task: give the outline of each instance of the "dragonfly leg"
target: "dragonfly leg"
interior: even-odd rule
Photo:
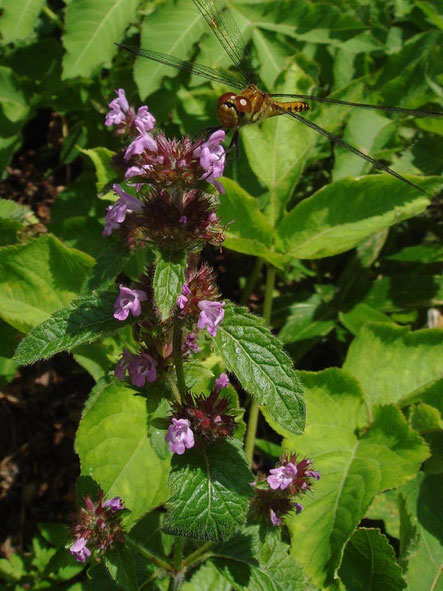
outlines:
[[[216,125],[218,126],[210,126],[205,128],[199,132],[194,135],[192,139],[194,141],[202,137],[206,139],[210,134],[211,133],[220,129],[221,129],[220,125]]]
[[[240,151],[239,140],[239,132],[237,128],[234,132],[229,145],[225,152],[229,160],[229,161],[236,160],[239,156]]]

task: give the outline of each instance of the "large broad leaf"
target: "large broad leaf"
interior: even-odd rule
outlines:
[[[362,291],[363,301],[370,306],[384,312],[392,312],[404,310],[406,308],[426,308],[443,304],[443,279],[442,275],[424,275],[420,274],[420,280],[417,282],[417,274],[401,274],[382,277],[370,284],[362,281],[357,285],[354,294],[348,294],[351,298],[355,296],[355,292],[360,288]]]
[[[67,247],[52,235],[43,235],[25,244],[7,246],[0,249],[0,317],[19,330],[25,332],[42,322],[53,312],[68,305],[73,298],[80,293],[82,283],[95,262],[91,257],[75,249]]]
[[[115,42],[121,41],[125,30],[129,23],[134,19],[139,0],[78,0],[68,4],[66,12],[66,26],[63,38],[63,44],[66,50],[66,54],[63,61],[63,79],[79,76],[89,76],[105,64],[109,65],[110,61],[117,50]]]
[[[406,587],[406,583],[403,578],[400,566],[396,563],[394,550],[384,535],[377,529],[360,528],[356,530],[346,546],[340,570],[339,575],[347,591],[380,591],[400,591]]]
[[[17,349],[15,358],[18,363],[25,365],[32,363],[40,359],[48,358],[62,351],[69,351],[76,347],[85,343],[89,343],[105,335],[113,332],[121,327],[121,323],[113,317],[113,304],[116,298],[116,290],[99,293],[95,293],[91,296],[76,300],[67,308],[58,311],[47,320],[33,329],[20,343]],[[132,315],[128,322],[134,321]]]
[[[406,185],[400,181],[385,174],[350,179],[344,179],[326,186],[298,205],[285,217],[279,227],[279,234],[290,254],[295,257],[313,259],[334,255],[350,249],[369,236],[405,219],[415,216],[425,210],[429,203],[429,199],[413,187]],[[431,193],[442,185],[441,179],[432,177],[422,179],[413,177],[412,181]]]
[[[249,499],[253,493],[250,486],[251,476],[247,462],[238,442],[226,441],[220,444],[214,444],[203,447],[194,447],[181,456],[175,454],[172,461],[169,483],[171,494],[167,504],[168,511],[163,527],[165,532],[202,540],[217,540],[226,539],[234,535],[245,522]]]
[[[262,319],[247,312],[246,309],[227,304],[223,322],[218,328],[215,344],[216,351],[223,359],[228,369],[235,373],[241,384],[260,404],[265,406],[274,419],[285,429],[293,433],[298,433],[303,430],[305,421],[305,409],[303,401],[303,389],[288,357],[282,349],[282,343],[272,335]]]
[[[263,543],[259,539],[258,527],[250,526],[228,542],[215,548],[212,560],[219,571],[236,591],[309,591],[314,590],[306,579],[299,565],[288,553],[288,546],[279,541],[279,536],[273,535],[268,535]]]
[[[410,591],[421,590],[437,591],[442,588],[443,580],[443,522],[441,511],[443,499],[440,475],[426,475],[420,472],[415,480],[403,486],[401,490],[401,499],[400,556],[406,575]]]
[[[146,400],[133,390],[118,382],[113,382],[108,385],[99,382],[92,392],[84,411],[78,430],[76,440],[76,451],[80,458],[82,474],[92,477],[100,486],[108,498],[120,496],[131,513],[125,520],[130,525],[150,510],[166,500],[169,461],[159,459],[151,446],[147,431],[148,425],[148,415],[146,407]],[[147,396],[157,388],[154,382],[149,388]]]
[[[377,323],[365,326],[350,346],[343,368],[358,379],[362,387],[365,399],[369,405],[400,402],[438,379],[441,375],[441,360],[443,356],[443,331],[439,329],[428,329],[412,332],[407,328]]]
[[[223,179],[223,184],[227,192],[220,201],[218,212],[226,226],[225,239],[223,246],[235,251],[254,256],[258,256],[276,266],[281,268],[287,260],[286,256],[275,251],[275,231],[264,214],[260,211],[258,201],[252,197],[234,181],[230,179]]]
[[[190,58],[194,45],[206,30],[206,24],[199,11],[191,0],[168,0],[152,14],[145,18],[142,29],[141,40],[141,47],[177,56],[182,59]],[[145,97],[158,89],[164,76],[177,76],[177,70],[156,62],[146,59],[138,58],[134,70],[134,75],[141,98]]]
[[[97,192],[100,194],[111,181],[116,178],[117,172],[112,164],[112,160],[116,153],[105,147],[95,147],[97,148],[85,149],[80,149],[81,152],[89,157],[93,163],[95,168],[97,180],[96,184]]]
[[[203,589],[206,591],[231,591],[232,588],[230,583],[220,574],[213,564],[206,562],[192,575],[190,581],[185,582],[182,588],[182,591],[202,591]]]
[[[157,306],[162,320],[168,318],[172,310],[175,306],[185,281],[186,253],[167,252],[163,250],[158,253],[156,260],[156,264],[153,282],[154,295]]]
[[[375,495],[382,490],[398,486],[414,476],[420,464],[428,455],[427,447],[416,432],[410,429],[401,412],[394,407],[386,406],[376,410],[373,422],[369,425],[361,391],[355,379],[338,369],[329,369],[317,374],[302,372],[302,379],[306,388],[307,409],[309,421],[303,436],[295,437],[288,434],[283,443],[284,448],[312,458],[315,466],[321,472],[321,479],[316,483],[313,498],[304,497],[304,512],[286,520],[291,534],[293,554],[317,585],[332,584],[339,566],[344,546],[367,511]]]
[[[31,35],[37,22],[38,16],[45,2],[44,0],[4,0],[2,4],[3,15],[0,18],[0,30],[5,44],[16,41],[22,40]]]

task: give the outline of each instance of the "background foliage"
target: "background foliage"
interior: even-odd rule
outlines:
[[[250,273],[268,262],[278,269],[272,325],[301,374],[307,405],[307,423],[292,430],[278,401],[291,365],[285,354],[272,369],[274,338],[267,330],[254,345],[270,355],[265,365],[251,359],[247,347],[240,356],[233,346],[237,330],[257,330],[258,318],[231,309],[215,343],[217,355],[187,368],[187,386],[198,392],[207,387],[220,360],[245,377],[242,386],[268,405],[257,443],[257,464],[268,467],[283,448],[311,456],[323,476],[303,513],[287,521],[289,536],[264,538],[251,526],[214,551],[200,568],[193,571],[182,589],[245,590],[321,589],[421,591],[443,589],[441,537],[441,395],[442,322],[438,310],[443,298],[441,201],[435,196],[442,187],[443,121],[316,105],[310,118],[362,150],[388,162],[427,191],[424,195],[386,175],[369,175],[368,164],[283,116],[242,131],[241,154],[228,171],[219,213],[229,225],[222,258],[209,251],[204,255],[218,268],[223,295],[239,301]],[[131,389],[107,380],[123,346],[131,342],[129,327],[114,333],[112,318],[97,315],[115,297],[114,278],[122,271],[132,279],[154,256],[150,253],[123,254],[117,243],[101,238],[102,219],[112,197],[105,189],[115,175],[109,162],[120,141],[102,123],[115,88],[125,88],[134,105],[146,101],[168,135],[194,134],[214,122],[214,102],[226,89],[175,71],[117,50],[115,42],[124,41],[221,68],[230,65],[191,0],[72,0],[64,4],[39,0],[2,0],[0,26],[3,43],[0,71],[0,167],[3,179],[0,203],[0,380],[6,389],[22,382],[20,365],[71,350],[80,371],[89,373],[96,383],[84,408],[76,444],[83,474],[92,473],[108,495],[122,494],[131,513],[126,522],[134,542],[167,558],[171,552],[171,537],[160,531],[161,514],[152,510],[167,501],[169,462],[162,435],[150,422],[154,414]],[[416,108],[426,106],[441,110],[443,91],[442,6],[440,1],[277,1],[240,0],[228,3],[247,42],[265,89],[329,95],[348,100]],[[110,589],[113,585],[101,565],[92,569],[87,583],[64,550],[65,534],[58,526],[42,524],[26,553],[14,553],[0,563],[8,589],[32,580],[33,588]],[[137,558],[132,575],[119,575],[119,560],[108,566],[123,589],[135,589],[155,573]],[[251,300],[254,311],[260,311],[261,287],[257,284]],[[163,589],[165,581],[156,578],[146,589]],[[111,432],[126,441],[123,450],[108,436]],[[173,475],[187,469],[174,459]],[[172,506],[186,491],[173,490]],[[17,342],[28,335],[13,358]],[[103,417],[102,429],[96,429],[97,417]]]

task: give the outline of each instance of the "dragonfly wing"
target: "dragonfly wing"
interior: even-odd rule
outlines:
[[[335,99],[318,97],[310,95],[294,94],[270,94],[271,97],[287,97],[307,100],[311,100],[322,103],[326,103],[343,106],[360,108],[372,110],[380,110],[390,112],[395,112],[407,114],[415,116],[443,117],[443,112],[435,111],[424,111],[412,109],[382,105],[376,105],[343,101]]]
[[[401,175],[382,163],[367,155],[342,139],[329,132],[310,120],[294,112],[289,112],[284,109],[278,107],[282,112],[292,117],[301,123],[309,127],[318,133],[327,138],[331,141],[343,147],[371,164],[375,167],[387,173],[401,181],[415,188],[421,192],[426,193],[423,189],[408,180]]]
[[[225,0],[193,0],[195,4],[208,24],[214,34],[230,58],[233,63],[244,78],[245,82],[244,87],[250,84],[257,84],[258,79],[251,66],[251,57],[241,33],[231,14]]]
[[[182,60],[174,56],[151,50],[145,50],[123,44],[117,43],[119,47],[136,55],[156,61],[182,71],[197,75],[204,78],[238,89],[243,89],[245,85],[241,79],[222,70],[218,70],[192,62]]]

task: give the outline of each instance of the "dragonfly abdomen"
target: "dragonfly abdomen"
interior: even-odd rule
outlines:
[[[273,101],[275,104],[275,115],[279,115],[282,114],[282,110],[292,113],[297,112],[302,112],[310,110],[310,106],[307,102],[299,101],[285,102]]]

